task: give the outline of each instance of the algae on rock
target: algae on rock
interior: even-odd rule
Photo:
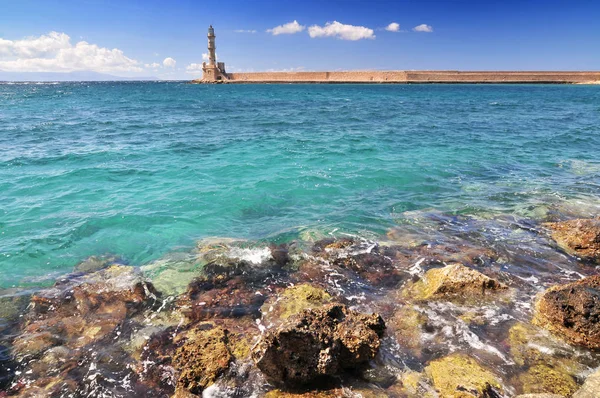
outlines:
[[[441,298],[471,296],[483,296],[488,292],[492,292],[506,290],[507,286],[475,270],[458,263],[453,263],[441,268],[434,268],[427,271],[421,279],[406,288],[404,292],[405,296],[419,300],[424,300]]]
[[[217,327],[207,330],[203,330],[197,329],[188,334],[187,340],[182,346],[177,349],[173,358],[173,365],[180,372],[179,377],[177,382],[177,386],[195,394],[200,393],[207,387],[215,382],[220,376],[226,372],[233,358],[227,346],[228,339],[227,330]]]
[[[426,374],[432,379],[434,386],[442,397],[453,398],[484,398],[504,393],[499,378],[476,362],[473,358],[462,354],[452,354],[452,355],[432,361],[429,364],[425,369]]]
[[[273,322],[280,320],[286,320],[291,316],[299,313],[307,309],[317,309],[332,301],[331,295],[324,290],[308,284],[302,284],[287,288],[277,296],[265,302],[261,308],[261,313],[266,317]]]
[[[520,375],[519,379],[522,384],[524,393],[546,393],[559,394],[565,396],[571,396],[577,389],[577,384],[574,378],[568,374],[562,371],[542,364],[532,366],[527,372]]]

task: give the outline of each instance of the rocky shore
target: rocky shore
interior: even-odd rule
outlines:
[[[474,232],[483,221],[436,214],[421,220],[420,234],[408,225],[389,231],[385,239],[374,241],[352,236],[329,237],[318,231],[306,231],[299,239],[286,242],[250,242],[221,239],[201,240],[190,254],[168,257],[139,268],[125,264],[117,257],[92,257],[50,287],[32,292],[3,292],[1,309],[0,396],[35,397],[306,397],[569,397],[582,398],[597,397],[600,386],[600,281],[596,266],[600,261],[600,219],[572,219],[537,225],[524,220],[511,220],[504,244],[487,242]],[[544,260],[538,273],[526,268],[533,257]],[[432,239],[435,232],[458,225],[445,239]],[[517,241],[535,241],[537,246],[518,246]],[[505,225],[507,220],[492,220],[497,225]]]

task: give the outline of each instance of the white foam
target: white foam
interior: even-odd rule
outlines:
[[[273,258],[271,252],[271,251],[268,247],[260,248],[241,248],[233,247],[229,249],[227,256],[233,258],[237,258],[241,260],[247,261],[255,265],[259,265]]]

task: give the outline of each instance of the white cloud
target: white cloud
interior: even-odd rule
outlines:
[[[425,24],[421,24],[413,28],[413,31],[418,32],[424,32],[429,33],[433,32],[433,27],[429,25]]]
[[[290,22],[267,30],[268,33],[272,33],[274,36],[282,34],[294,34],[302,31],[306,28],[305,27],[304,25],[300,25],[295,19],[293,22]]]
[[[12,40],[0,39],[0,70],[7,71],[30,72],[66,72],[87,70],[105,73],[116,72],[138,72],[142,71],[138,61],[125,56],[122,50],[105,48],[85,41],[81,41],[73,45],[69,36],[65,33],[52,32],[38,37],[30,37],[20,40]]]
[[[400,28],[400,26],[398,23],[394,22],[392,22],[384,29],[391,32],[399,32]]]
[[[195,74],[200,73],[198,72],[202,71],[202,64],[196,63],[192,63],[186,67],[186,73]]]
[[[375,39],[374,31],[372,29],[361,26],[356,26],[344,24],[335,21],[333,22],[329,22],[323,27],[315,25],[308,28],[308,31],[311,38],[322,37],[336,37],[343,40],[350,40],[354,41],[362,39]]]
[[[170,68],[174,68],[176,64],[176,60],[170,57],[168,57],[163,60],[163,66],[166,67]]]
[[[253,34],[257,32],[256,30],[249,30],[237,29],[239,30],[234,30],[235,33],[249,33]]]
[[[143,65],[147,68],[156,69],[161,67],[162,66],[158,63],[154,62],[155,63],[147,64]]]
[[[209,59],[209,54],[207,53],[202,53],[202,57],[203,61],[208,61]]]

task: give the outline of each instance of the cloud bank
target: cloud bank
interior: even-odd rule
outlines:
[[[413,28],[413,31],[418,32],[430,33],[433,32],[433,27],[429,25],[425,24],[421,24]]]
[[[275,36],[282,34],[293,34],[298,33],[304,30],[305,26],[301,25],[295,20],[293,21],[267,30],[267,32]]]
[[[400,28],[400,26],[398,23],[394,22],[391,22],[385,29],[386,31],[395,32],[399,32]]]
[[[372,29],[361,26],[356,26],[344,24],[337,21],[325,23],[325,26],[314,25],[308,28],[308,32],[311,38],[326,37],[335,37],[342,40],[348,40],[355,41],[363,39],[375,39],[374,31]]]
[[[116,49],[109,49],[83,41],[72,44],[71,39],[66,33],[53,32],[37,37],[30,37],[20,40],[12,40],[0,39],[0,70],[5,71],[32,72],[52,72],[93,71],[102,73],[121,72],[139,72],[143,71],[139,62],[124,55],[123,51]]]

